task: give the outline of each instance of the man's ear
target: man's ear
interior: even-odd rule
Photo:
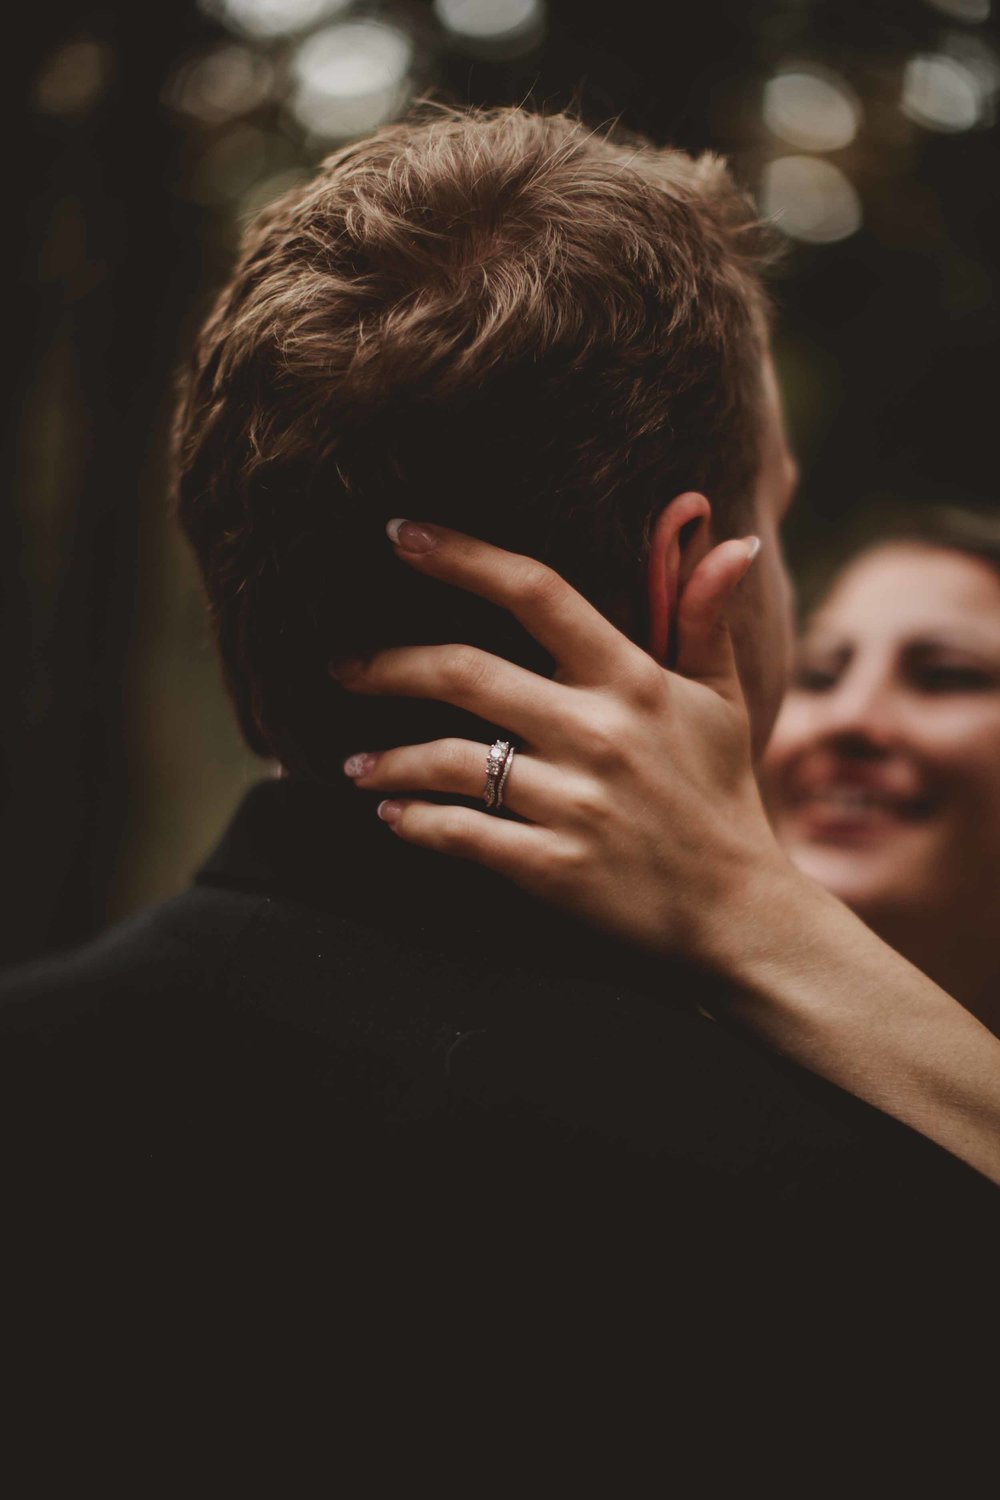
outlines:
[[[677,496],[667,504],[657,519],[651,538],[647,567],[648,650],[659,663],[670,666],[676,651],[676,624],[678,604],[685,584],[692,571],[711,548],[711,505],[706,497],[696,492],[688,492]]]

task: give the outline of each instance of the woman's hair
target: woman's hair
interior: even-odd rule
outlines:
[[[879,497],[860,509],[853,521],[843,529],[833,546],[820,553],[815,549],[802,568],[798,592],[800,617],[806,618],[822,603],[840,573],[863,555],[888,545],[910,542],[960,553],[987,562],[1000,576],[1000,511],[935,503],[908,504]]]
[[[395,515],[440,522],[549,560],[599,605],[622,620],[622,601],[633,601],[652,520],[673,494],[695,488],[709,494],[723,535],[745,520],[760,459],[761,361],[766,335],[766,307],[758,273],[769,242],[721,161],[594,133],[572,118],[503,110],[439,111],[389,128],[328,158],[313,181],[279,200],[249,227],[237,266],[201,334],[182,387],[176,444],[180,517],[203,571],[226,675],[247,741],[290,767],[324,774],[352,734],[343,717],[355,711],[330,687],[327,662],[392,644],[465,638],[498,649],[489,618],[470,601],[410,573],[393,559],[382,528]]]
[[[884,540],[915,541],[976,557],[988,563],[1000,574],[1000,513],[945,506],[933,506],[917,510],[908,522],[902,521],[894,532],[887,533]]]

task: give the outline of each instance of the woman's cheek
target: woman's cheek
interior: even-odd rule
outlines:
[[[1000,709],[987,713],[958,709],[925,721],[924,732],[914,750],[932,772],[938,771],[954,784],[965,782],[972,792],[990,802],[1000,798]]]

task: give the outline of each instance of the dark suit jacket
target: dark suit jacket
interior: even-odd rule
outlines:
[[[199,1339],[224,1322],[230,1359],[251,1328],[333,1319],[327,1358],[385,1374],[416,1349],[423,1382],[441,1349],[458,1388],[481,1377],[485,1349],[497,1369],[505,1346],[522,1382],[559,1354],[562,1384],[603,1330],[659,1350],[716,1349],[720,1327],[750,1311],[767,1341],[838,1319],[867,1288],[868,1308],[885,1308],[905,1282],[947,1281],[942,1240],[975,1284],[974,1255],[995,1259],[998,1196],[992,1186],[921,1137],[698,1011],[721,1008],[706,980],[643,958],[538,905],[482,871],[405,846],[377,821],[370,800],[273,781],[253,789],[190,891],[117,927],[82,950],[9,973],[0,986],[0,1151],[21,1279],[34,1298],[87,1309],[126,1343],[155,1316],[159,1340]],[[145,1331],[129,1357],[142,1368]]]

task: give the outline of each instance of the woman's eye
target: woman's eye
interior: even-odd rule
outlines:
[[[933,693],[986,691],[999,686],[997,677],[986,669],[969,665],[952,664],[927,664],[915,669],[915,681],[922,691]]]
[[[802,691],[818,693],[828,690],[834,686],[837,680],[838,672],[833,668],[805,663],[800,663],[795,670],[794,679],[794,686]]]

